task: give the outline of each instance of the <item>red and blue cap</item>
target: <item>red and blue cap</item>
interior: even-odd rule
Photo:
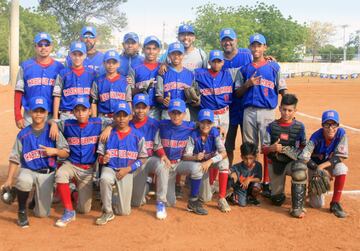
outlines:
[[[137,34],[133,32],[128,32],[130,33],[125,34],[123,38],[123,42],[125,43],[130,39],[134,40],[136,43],[139,43],[139,38]]]
[[[178,30],[178,34],[185,33],[191,33],[195,34],[195,31],[193,26],[188,24],[183,24],[179,26]]]
[[[224,56],[222,51],[218,50],[212,50],[209,54],[209,58],[210,62],[211,62],[216,59],[223,61],[224,60]]]
[[[81,37],[84,38],[87,33],[90,33],[90,38],[95,38],[97,36],[97,32],[95,27],[91,26],[84,26],[81,31]]]
[[[231,28],[223,28],[220,32],[220,41],[221,41],[226,38],[229,38],[233,40],[237,38],[237,35],[235,31]]]
[[[145,38],[143,46],[145,47],[147,45],[152,42],[157,44],[157,45],[160,49],[161,47],[162,46],[160,41],[157,37],[152,35],[153,36],[149,36]]]
[[[36,96],[32,98],[31,97],[29,104],[30,111],[31,110],[35,110],[39,108],[41,108],[47,111],[49,111],[49,107],[46,98],[45,98],[41,96]]]
[[[201,111],[200,109],[198,116],[198,120],[201,122],[205,120],[207,120],[211,122],[212,124],[214,121],[214,114],[212,110],[208,109],[202,109]]]
[[[115,109],[115,114],[117,114],[122,111],[124,112],[128,115],[132,114],[131,113],[131,109],[129,105],[126,101],[120,101]]]
[[[120,57],[117,51],[113,50],[110,50],[105,53],[103,61],[106,62],[111,59],[116,60],[114,61],[120,62]]]
[[[90,109],[90,103],[88,98],[82,97],[78,97],[77,99],[76,97],[75,103],[73,107],[74,110],[77,106],[81,105],[82,106],[83,106],[88,109],[89,107]]]
[[[135,106],[140,103],[142,103],[146,105],[147,106],[149,106],[149,96],[145,94],[141,93],[137,94],[136,94],[133,99],[133,106]]]
[[[70,46],[70,52],[72,53],[77,51],[82,53],[85,54],[87,53],[86,47],[85,43],[77,41],[73,42],[72,42]]]
[[[174,99],[170,100],[170,102],[168,110],[170,112],[174,111],[178,111],[182,113],[186,111],[186,106],[185,102],[181,99]]]
[[[36,44],[43,40],[45,40],[49,42],[50,43],[52,43],[52,39],[50,35],[48,33],[44,32],[41,32],[37,34],[36,35],[34,38],[34,43],[36,43]]]
[[[328,111],[324,111],[322,115],[322,124],[326,123],[327,121],[331,120],[337,123],[338,125],[339,123],[339,115],[337,111],[333,110],[326,110]]]
[[[249,40],[249,44],[251,44],[255,42],[257,42],[261,44],[265,44],[264,45],[266,44],[266,39],[262,34],[256,33],[258,34],[251,35]]]
[[[173,42],[175,43],[171,43],[168,48],[168,54],[170,54],[174,52],[179,52],[183,54],[184,54],[185,49],[184,48],[183,44],[179,42]]]

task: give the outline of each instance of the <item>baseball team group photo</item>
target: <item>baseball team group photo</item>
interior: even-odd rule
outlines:
[[[154,7],[139,11],[140,1],[107,0],[100,3],[93,1],[74,3],[45,0],[26,3],[2,0],[0,18],[4,30],[4,54],[0,54],[0,84],[6,78],[9,84],[0,85],[1,108],[0,207],[1,235],[9,236],[0,246],[1,250],[96,249],[102,248],[115,249],[263,249],[270,241],[273,249],[359,249],[359,204],[360,118],[359,114],[360,34],[355,24],[340,26],[321,16],[303,20],[301,11],[292,13],[287,5],[273,2],[217,5],[211,2],[178,9],[185,15],[168,21],[167,16],[152,19],[148,14]],[[86,15],[72,13],[80,7]],[[39,244],[26,245],[33,237]],[[137,16],[145,21],[132,21]],[[299,15],[299,22],[290,15]]]

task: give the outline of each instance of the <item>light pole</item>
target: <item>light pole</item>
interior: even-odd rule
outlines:
[[[19,0],[14,0],[11,2],[10,23],[10,49],[9,47],[10,55],[10,61],[9,59],[10,67],[10,79],[9,84],[10,84],[14,87],[15,87],[17,74],[19,65]]]
[[[346,42],[345,35],[345,31],[348,26],[349,25],[344,25],[340,26],[342,27],[344,32],[343,33],[343,60],[345,63],[346,59]]]

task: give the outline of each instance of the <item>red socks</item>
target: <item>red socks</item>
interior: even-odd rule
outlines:
[[[335,177],[334,187],[334,191],[332,199],[332,202],[339,202],[341,197],[342,192],[344,187],[346,175],[340,175]]]
[[[215,181],[217,176],[219,172],[219,169],[215,168],[210,168],[209,171],[209,181],[210,185],[213,185],[214,181]]]
[[[219,198],[225,198],[226,194],[227,183],[228,179],[228,171],[223,171],[225,172],[220,172],[219,175]],[[214,169],[217,170],[219,169]]]
[[[264,154],[263,157],[264,155],[264,166],[263,179],[263,183],[269,183],[270,181],[269,175],[268,164],[267,155]]]
[[[58,183],[57,186],[57,191],[60,198],[62,202],[65,209],[70,210],[71,210],[72,212],[73,208],[71,200],[71,191],[70,193],[69,183]]]

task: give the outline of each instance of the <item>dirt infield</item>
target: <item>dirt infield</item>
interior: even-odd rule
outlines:
[[[131,215],[126,217],[116,217],[114,221],[102,227],[94,226],[95,218],[100,215],[100,203],[95,203],[93,210],[89,215],[77,215],[77,220],[64,229],[54,227],[55,220],[62,215],[61,205],[55,205],[49,218],[41,219],[30,216],[30,229],[20,229],[15,225],[17,205],[6,206],[0,202],[0,235],[3,239],[0,243],[0,250],[62,250],[67,249],[88,250],[101,249],[105,250],[150,249],[191,249],[213,250],[217,249],[234,250],[252,250],[257,249],[280,250],[307,250],[311,249],[328,250],[360,250],[360,195],[343,195],[342,203],[349,216],[345,219],[338,219],[328,212],[328,203],[331,197],[327,196],[327,207],[319,210],[309,208],[305,218],[300,220],[292,218],[287,214],[290,207],[289,186],[287,186],[287,199],[285,205],[279,208],[270,205],[269,201],[261,200],[260,206],[243,208],[233,207],[230,213],[224,214],[217,210],[215,199],[207,205],[209,216],[197,216],[186,211],[186,200],[179,201],[175,208],[168,208],[168,217],[164,222],[154,219],[155,209],[154,201],[138,209],[133,209]],[[332,108],[339,111],[341,123],[356,129],[360,129],[360,80],[325,80],[317,78],[288,79],[289,91],[297,94],[300,100],[298,111],[314,117],[320,117],[323,110]],[[0,151],[0,183],[4,181],[7,170],[7,159],[15,137],[18,131],[14,123],[12,106],[13,102],[13,90],[9,87],[0,87],[0,132],[0,139],[2,151]],[[350,145],[350,158],[347,162],[350,170],[344,190],[360,190],[360,132],[346,128]],[[305,123],[308,137],[319,127],[320,121],[306,116],[298,115],[297,119]],[[240,153],[237,146],[236,157]]]

